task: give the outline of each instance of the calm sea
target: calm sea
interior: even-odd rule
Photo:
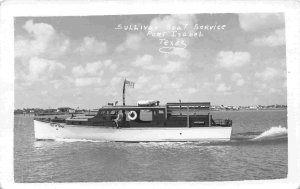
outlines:
[[[15,117],[14,128],[15,135],[14,168],[16,182],[92,182],[115,181],[223,181],[263,179],[278,179],[287,177],[287,112],[283,110],[268,111],[248,111],[226,112],[213,112],[213,118],[229,118],[233,120],[233,132],[231,142],[198,142],[128,143],[103,142],[80,140],[50,141],[34,141],[33,117],[20,115]]]

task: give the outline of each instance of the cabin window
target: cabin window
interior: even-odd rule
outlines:
[[[100,115],[105,116],[109,113],[106,111],[102,111],[101,110]]]
[[[110,115],[116,115],[116,111],[114,110],[113,109],[110,113]]]
[[[164,114],[164,111],[162,110],[153,110],[153,113],[156,117],[156,115],[160,115]]]
[[[152,121],[152,111],[146,110],[140,110],[140,120],[143,121]]]

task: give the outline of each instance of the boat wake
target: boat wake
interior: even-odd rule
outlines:
[[[250,140],[254,141],[271,140],[283,139],[287,138],[287,128],[279,126],[277,127],[272,127],[268,130],[263,132],[259,135],[252,139]]]
[[[97,143],[102,142],[109,142],[107,141],[96,140],[84,139],[68,139],[58,138],[56,139],[55,140],[55,141],[62,142],[70,142],[68,143],[77,142],[93,142]]]
[[[274,141],[280,141],[287,140],[287,128],[283,127],[279,125],[280,126],[276,126],[272,127],[265,131],[261,132],[252,132],[240,133],[234,134],[231,138],[231,142],[255,142]]]

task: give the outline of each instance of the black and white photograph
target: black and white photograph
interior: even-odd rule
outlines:
[[[273,10],[254,12],[183,12],[173,13],[166,12],[139,13],[125,12],[106,14],[102,13],[87,15],[22,15],[13,17],[13,112],[13,183],[67,183],[148,182],[206,182],[284,180],[289,176],[289,129],[297,124],[289,121],[295,115],[289,113],[292,96],[287,93],[295,84],[289,82],[287,35],[287,12]]]

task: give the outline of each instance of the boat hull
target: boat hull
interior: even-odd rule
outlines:
[[[34,120],[34,126],[35,138],[38,140],[45,140],[68,139],[79,139],[96,140],[105,141],[128,142],[155,142],[178,141],[193,141],[230,140],[232,127],[195,127],[189,128],[185,127],[175,128],[168,127],[160,128],[153,127],[149,128],[123,128],[117,129],[113,127],[107,127],[75,125],[57,124],[50,123]]]

